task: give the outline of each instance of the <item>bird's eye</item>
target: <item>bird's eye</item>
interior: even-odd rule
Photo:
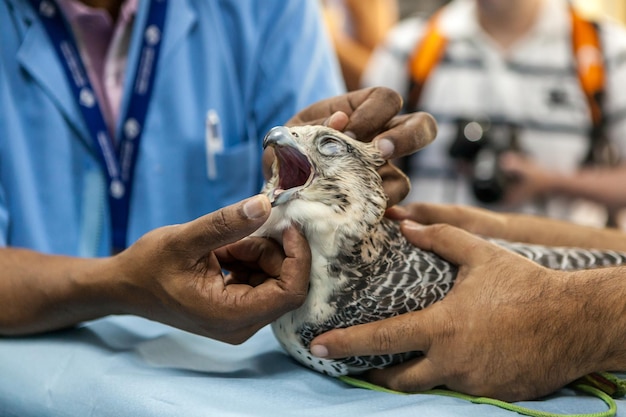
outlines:
[[[328,156],[332,156],[342,154],[347,152],[348,148],[347,144],[339,139],[332,136],[324,136],[319,140],[318,145],[318,149],[321,154]]]

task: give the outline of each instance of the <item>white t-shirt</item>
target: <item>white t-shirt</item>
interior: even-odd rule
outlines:
[[[534,27],[505,54],[482,29],[476,19],[475,0],[453,0],[441,13],[439,24],[448,41],[443,59],[431,73],[422,91],[419,108],[430,113],[436,118],[439,128],[437,138],[431,145],[411,157],[409,163],[413,190],[406,200],[479,205],[495,209],[516,210],[553,216],[591,224],[601,224],[604,220],[601,214],[597,217],[585,211],[581,217],[580,205],[562,198],[552,198],[515,208],[481,204],[474,196],[467,175],[462,173],[448,152],[458,133],[457,120],[488,120],[495,126],[504,121],[518,125],[517,140],[522,151],[541,165],[563,173],[574,172],[586,157],[590,144],[588,133],[591,123],[587,100],[580,86],[574,63],[572,48],[570,16],[566,0],[546,0]],[[364,86],[384,85],[393,88],[405,97],[409,87],[408,61],[425,30],[425,19],[413,18],[404,21],[392,30],[386,42],[376,50],[363,77]],[[608,137],[616,144],[621,155],[626,155],[626,30],[616,22],[602,21],[600,31],[606,62],[607,93],[605,111],[608,117]]]

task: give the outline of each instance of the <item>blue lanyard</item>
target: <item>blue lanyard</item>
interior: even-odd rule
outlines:
[[[112,244],[115,251],[124,249],[127,245],[127,233],[133,177],[140,143],[154,81],[161,43],[167,7],[167,0],[151,0],[149,8],[147,22],[143,29],[143,38],[139,63],[136,69],[132,86],[132,93],[127,112],[124,116],[121,137],[115,145],[110,136],[103,116],[74,39],[58,7],[53,0],[30,0],[38,14],[61,62],[73,93],[78,104],[100,158],[103,168],[107,175],[108,195],[112,229]]]

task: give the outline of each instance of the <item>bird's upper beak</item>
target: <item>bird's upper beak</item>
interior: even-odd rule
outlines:
[[[290,132],[289,129],[283,126],[278,126],[273,128],[268,132],[264,138],[263,142],[263,146],[264,150],[268,146],[294,146],[295,144],[294,138]]]
[[[297,197],[299,191],[307,186],[311,181],[314,175],[314,169],[312,164],[308,157],[304,154],[289,129],[283,126],[279,126],[273,128],[268,132],[263,141],[263,146],[265,150],[269,145],[273,147],[277,162],[273,166],[273,179],[278,176],[274,189],[268,191],[269,197],[273,206],[279,205]]]

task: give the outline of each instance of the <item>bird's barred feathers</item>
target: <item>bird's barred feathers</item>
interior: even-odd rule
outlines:
[[[383,217],[386,204],[381,178],[376,171],[384,162],[376,148],[371,144],[362,143],[330,128],[320,126],[276,127],[265,137],[264,146],[273,146],[276,156],[272,177],[264,188],[274,207],[268,220],[257,234],[280,239],[283,229],[292,223],[300,224],[311,246],[312,260],[310,288],[306,301],[300,308],[284,315],[272,325],[275,334],[286,351],[303,364],[320,372],[335,376],[388,366],[416,356],[419,352],[328,360],[313,357],[308,350],[311,340],[325,331],[373,321],[424,308],[443,298],[453,286],[457,271],[456,267],[432,253],[418,249],[405,240],[397,224]],[[494,242],[547,267],[558,269],[583,269],[626,263],[626,255],[612,251],[554,248],[501,241]]]

